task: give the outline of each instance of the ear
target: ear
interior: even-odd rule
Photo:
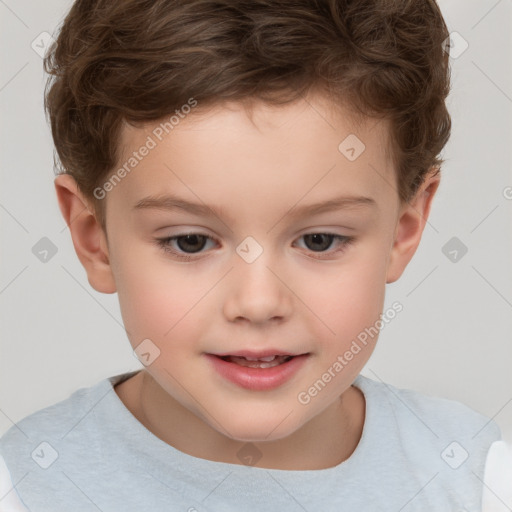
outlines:
[[[420,242],[423,231],[429,215],[433,198],[438,188],[440,181],[439,173],[434,173],[439,169],[435,168],[427,177],[415,195],[412,200],[403,205],[400,210],[393,243],[389,260],[386,283],[391,283],[399,279],[415,252]]]
[[[55,178],[54,183],[61,212],[69,228],[75,250],[79,259],[86,271],[90,285],[96,290],[103,293],[116,293],[116,287],[110,263],[106,236],[101,226],[97,221],[92,208],[79,189],[73,177],[67,174],[61,174]]]

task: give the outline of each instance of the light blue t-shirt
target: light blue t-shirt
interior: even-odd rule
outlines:
[[[459,402],[426,396],[414,391],[400,389],[359,375],[354,382],[366,398],[366,416],[361,440],[349,459],[332,468],[317,470],[279,470],[210,461],[186,454],[165,443],[144,427],[127,409],[114,391],[113,386],[137,373],[131,372],[104,379],[92,387],[79,389],[67,399],[30,415],[11,428],[0,440],[0,454],[4,459],[20,499],[31,512],[205,512],[209,511],[230,512],[272,511],[287,512],[366,512],[413,512],[480,512],[485,459],[491,443],[501,438],[497,424]]]

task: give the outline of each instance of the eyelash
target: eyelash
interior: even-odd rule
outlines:
[[[186,253],[181,253],[170,247],[170,243],[175,240],[188,236],[194,236],[192,235],[200,236],[218,243],[218,240],[210,236],[199,233],[184,233],[174,236],[156,239],[157,244],[164,252],[169,253],[178,259],[184,261],[198,260],[196,254],[201,254],[201,252],[188,254]],[[333,233],[323,232],[319,232],[317,233],[307,233],[299,238],[302,238],[309,235],[324,235],[333,237],[333,243],[336,239],[341,245],[339,249],[326,253],[330,255],[344,252],[350,244],[354,242],[355,238],[351,236],[338,235]],[[310,250],[312,252],[316,254],[324,254],[326,251],[315,252]],[[320,257],[314,257],[314,259],[325,259]]]

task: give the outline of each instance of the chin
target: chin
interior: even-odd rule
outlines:
[[[235,441],[257,443],[277,441],[284,438],[288,437],[299,429],[301,425],[293,423],[292,415],[286,417],[272,415],[267,418],[248,416],[236,422],[232,421],[228,421],[224,424],[226,430],[218,430],[224,435]]]

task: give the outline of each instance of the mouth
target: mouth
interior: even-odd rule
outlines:
[[[228,356],[216,356],[227,362],[236,364],[240,366],[254,368],[270,368],[281,365],[290,361],[297,356],[287,355],[274,355],[263,357],[255,357],[226,355]]]
[[[307,353],[298,354],[284,353],[277,350],[269,350],[258,353],[245,351],[232,354],[205,354],[212,365],[213,369],[223,378],[243,388],[255,391],[266,391],[277,388],[294,377],[305,364],[311,354]]]

